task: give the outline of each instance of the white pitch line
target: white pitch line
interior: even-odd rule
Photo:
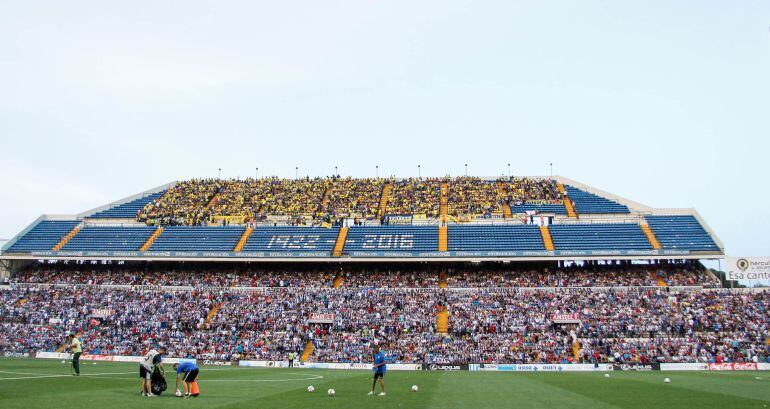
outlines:
[[[25,375],[32,375],[34,376],[18,377],[9,377],[0,378],[0,381],[7,380],[18,380],[31,379],[54,378],[67,377],[71,377],[74,375],[52,374],[26,373],[21,372],[1,371],[3,373]],[[130,374],[134,372],[118,372],[116,373],[104,373],[90,374],[80,375],[83,377],[95,377],[107,375],[121,375]]]
[[[282,379],[205,379],[204,382],[282,382],[303,381],[324,379],[324,376],[320,375],[313,375],[304,378]],[[3,373],[13,374],[34,375],[30,376],[5,378],[0,378],[0,381],[9,380],[42,379],[49,378],[63,378],[72,377],[72,375],[26,373],[6,371],[0,371]],[[108,375],[120,375],[131,374],[135,372],[117,372],[113,373],[106,373],[88,374],[80,375],[83,377],[96,377]],[[135,379],[133,378],[123,378],[111,377],[108,379]],[[306,374],[292,373],[286,373],[292,375],[304,375]],[[225,369],[216,369],[219,370],[227,370]]]
[[[203,382],[289,382],[294,381],[317,380],[325,378],[321,375],[315,375],[305,378],[283,379],[206,379],[204,378]]]

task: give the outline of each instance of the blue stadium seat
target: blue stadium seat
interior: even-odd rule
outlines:
[[[229,252],[233,250],[245,230],[245,226],[174,226],[164,228],[164,230],[157,238],[147,251],[220,251]]]
[[[337,238],[339,231],[338,227],[333,228],[311,227],[279,226],[273,226],[265,227],[259,226],[254,229],[243,249],[244,252],[253,251],[267,251],[301,253],[304,252],[327,252],[331,253]]]
[[[688,215],[682,216],[646,216],[645,218],[661,246],[664,249],[692,250],[697,251],[719,251],[720,249],[710,236],[700,224],[694,216]]]
[[[112,226],[85,226],[61,249],[65,251],[137,251],[143,245],[156,229],[155,227],[145,226],[130,227]]]
[[[569,199],[574,203],[575,211],[579,214],[621,214],[630,213],[628,207],[619,203],[597,195],[567,185],[565,186]]]
[[[550,232],[556,250],[653,250],[645,234],[637,224],[559,224],[550,226]]]
[[[86,217],[91,218],[127,218],[132,219],[137,216],[137,212],[143,208],[147,204],[163,195],[164,191],[160,192],[154,193],[132,201],[122,204],[113,207],[96,213]]]
[[[344,250],[345,252],[362,251],[360,252],[387,251],[434,252],[438,250],[438,226],[407,226],[391,225],[389,226],[357,226],[351,227],[348,233]]]
[[[11,246],[7,251],[12,252],[49,251],[61,241],[61,239],[74,229],[81,221],[76,220],[70,221],[53,221],[45,220],[40,222]]]
[[[463,226],[449,225],[448,230],[448,251],[521,251],[532,250],[541,251],[545,249],[538,226],[528,225],[493,225],[489,226],[477,225],[469,225]]]

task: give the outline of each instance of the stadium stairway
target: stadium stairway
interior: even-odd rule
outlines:
[[[307,341],[306,345],[300,359],[301,362],[306,362],[312,354],[313,353],[315,348],[312,342],[313,341]]]
[[[58,251],[68,243],[72,238],[74,236],[78,233],[83,226],[83,223],[81,223],[76,226],[66,235],[54,246],[52,250],[54,251]]]
[[[233,250],[234,253],[242,252],[243,248],[245,245],[254,229],[250,226],[248,226],[244,231],[243,235],[241,237]]]
[[[439,274],[439,276],[438,287],[444,289],[448,287],[448,281],[447,283],[446,273],[443,271],[442,270]]]
[[[444,334],[448,333],[449,314],[445,306],[443,309],[437,312],[436,325],[436,332]]]
[[[378,212],[378,216],[381,218],[386,214],[387,206],[392,188],[391,182],[386,182],[383,186],[379,203]]]
[[[341,287],[343,282],[343,278],[340,272],[337,272],[333,281],[333,288],[339,288]]]
[[[439,227],[438,236],[438,251],[447,251],[448,247],[448,230],[447,226],[444,225]]]
[[[333,257],[341,257],[343,252],[348,233],[349,229],[348,227],[341,227],[338,234],[334,247],[333,252]]]
[[[572,343],[572,350],[574,359],[573,363],[580,363],[580,349],[581,345],[579,340],[576,341]]]
[[[160,234],[163,232],[163,227],[158,227],[155,231],[140,248],[139,251],[143,252],[147,251]]]
[[[331,193],[333,189],[334,184],[333,179],[330,179],[328,185],[325,190],[322,199],[321,208],[325,213],[328,209],[328,205],[330,198]]]
[[[540,226],[539,228],[543,242],[544,248],[549,251],[554,251],[555,249],[553,241],[551,236],[549,227],[547,226]]]
[[[220,192],[216,192],[211,198],[205,207],[205,211],[206,209],[207,211],[218,201],[220,194]]]
[[[221,308],[223,304],[224,303],[218,303],[210,310],[204,323],[204,326],[208,326],[213,319]]]
[[[504,219],[508,219],[512,217],[512,213],[510,203],[509,201],[505,199],[505,190],[503,182],[497,182],[498,194],[499,199],[503,204],[503,213]]]
[[[577,218],[577,214],[575,210],[574,205],[567,195],[566,189],[563,184],[559,183],[558,182],[557,187],[558,191],[562,194],[563,201],[565,209],[569,218]]]
[[[440,212],[441,220],[445,222],[448,211],[448,190],[449,190],[447,182],[441,182],[440,189]]]
[[[642,231],[643,231],[651,245],[654,250],[660,250],[661,246],[655,235],[649,226],[645,221],[639,224]]]
[[[654,271],[651,271],[650,274],[651,278],[656,281],[657,285],[658,286],[662,287],[666,287],[668,286],[664,279]]]

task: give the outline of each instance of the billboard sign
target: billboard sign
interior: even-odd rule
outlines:
[[[725,257],[726,266],[725,270],[727,280],[732,281],[742,280],[747,281],[770,281],[770,257]]]

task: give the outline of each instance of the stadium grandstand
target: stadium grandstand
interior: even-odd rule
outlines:
[[[62,350],[61,333],[79,333],[91,354],[141,356],[152,343],[163,342],[172,356],[204,359],[276,361],[295,351],[303,362],[368,363],[371,343],[382,345],[392,362],[443,364],[530,363],[765,362],[770,354],[764,339],[768,331],[770,298],[766,292],[723,289],[721,281],[700,262],[725,256],[722,243],[694,209],[655,209],[562,177],[558,177],[358,179],[346,178],[220,180],[197,179],[171,183],[78,215],[43,215],[6,243],[0,255],[5,283],[0,292],[0,349],[17,353]],[[192,293],[201,301],[192,305],[182,301]],[[178,305],[189,305],[183,315]]]

